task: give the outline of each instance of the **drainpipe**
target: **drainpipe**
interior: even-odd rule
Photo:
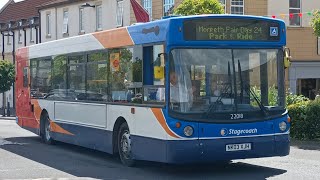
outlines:
[[[5,38],[4,33],[5,32],[1,31],[2,37],[2,60],[6,59],[5,58],[5,53],[4,55],[5,49],[5,43],[4,36]]]
[[[5,53],[4,55],[5,47],[5,42],[4,38],[5,36],[3,31],[1,31],[2,37],[2,60],[6,59],[5,58]],[[2,107],[3,109],[2,115],[5,116],[5,93],[2,93],[3,103],[2,101],[3,105]]]
[[[27,45],[26,31],[25,27],[23,28],[24,34],[24,47],[28,46]]]
[[[38,40],[39,38],[38,35],[39,37],[38,31],[38,27],[40,26],[35,26],[36,34],[36,44],[38,44]]]

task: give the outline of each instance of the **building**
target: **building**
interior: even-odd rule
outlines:
[[[14,54],[16,49],[22,47],[31,45],[36,44],[40,42],[39,35],[39,14],[36,6],[50,0],[27,0],[20,2],[14,2],[14,0],[9,0],[7,4],[0,10],[0,30],[1,34],[0,38],[1,60],[5,59],[10,61],[15,62]],[[11,90],[1,95],[0,96],[0,114],[3,114],[4,105],[6,107],[8,101],[10,104],[11,114],[14,114],[14,100],[13,87]]]
[[[224,7],[226,13],[229,14],[252,15],[265,16],[282,19],[287,23],[287,47],[291,48],[292,62],[292,66],[286,71],[286,87],[292,92],[296,94],[302,94],[312,99],[315,97],[316,92],[320,93],[320,58],[319,39],[314,35],[311,26],[310,28],[311,12],[315,9],[320,9],[320,1],[296,0],[219,0]],[[167,15],[173,9],[179,5],[183,0],[142,0],[141,3],[144,8],[149,12],[151,19],[159,19],[163,16]],[[131,10],[131,23],[134,23],[134,17]]]
[[[131,25],[142,20],[138,15],[142,13],[137,4],[139,3],[149,14],[149,20],[155,20],[160,19],[164,16],[170,15],[173,11],[183,0],[27,0],[16,3],[12,0],[10,0],[3,8],[0,13],[0,30],[2,34],[0,44],[3,51],[2,58],[13,60],[14,49],[20,47],[84,34],[108,29]],[[309,24],[311,18],[310,13],[313,9],[320,8],[320,2],[316,1],[288,0],[284,1],[274,0],[219,0],[224,7],[226,14],[253,15],[266,16],[283,19],[287,25],[287,45],[291,50],[291,54],[293,58],[291,67],[287,70],[286,77],[286,85],[293,93],[300,94],[313,98],[315,94],[320,88],[320,61],[318,39],[313,33],[312,29]],[[0,97],[0,108],[6,103],[6,99],[13,105],[13,95],[11,90],[6,98]],[[13,42],[13,36],[7,36],[9,31],[15,37]]]
[[[45,42],[84,34],[118,27],[130,25],[130,0],[121,0],[119,1],[111,0],[57,0],[43,4],[38,7],[41,15],[41,36],[42,42]]]
[[[293,58],[291,66],[289,69],[287,76],[287,85],[293,93],[297,94],[301,94],[313,99],[320,88],[320,67],[319,44],[319,39],[313,34],[313,30],[310,26],[311,14],[314,9],[320,9],[320,1],[313,1],[293,0],[285,1],[273,0],[269,0],[268,9],[268,14],[277,16],[279,18],[284,19],[287,25],[287,46],[291,49],[291,54]]]

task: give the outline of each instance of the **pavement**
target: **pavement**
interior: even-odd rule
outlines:
[[[6,117],[8,116],[2,117],[4,116],[0,115],[0,120],[15,120],[16,117],[10,116],[12,117]]]
[[[145,179],[149,180],[185,180],[192,179],[199,180],[224,179],[222,180],[247,179],[296,180],[315,180],[320,179],[320,142],[302,141],[292,141],[290,156],[241,160],[236,160],[229,164],[225,165],[214,164],[198,165],[171,165],[159,163],[147,162],[141,162],[135,167],[130,168],[122,165],[118,158],[104,153],[63,143],[58,143],[55,145],[47,145],[41,142],[40,138],[32,133],[21,128],[13,121],[0,121],[0,180],[9,179],[36,179],[47,180],[90,179],[141,180]]]

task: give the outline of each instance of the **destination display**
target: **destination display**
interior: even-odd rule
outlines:
[[[258,20],[246,19],[219,19],[213,18],[211,19],[191,20],[184,22],[184,39],[192,41],[280,41],[280,28],[279,24],[275,22]]]

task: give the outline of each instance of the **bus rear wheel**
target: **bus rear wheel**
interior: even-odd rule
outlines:
[[[135,165],[136,161],[132,159],[131,142],[129,127],[128,127],[127,123],[123,123],[120,127],[119,129],[118,138],[118,150],[121,162],[125,165],[131,167]]]
[[[48,115],[49,114],[45,114],[42,118],[43,118],[42,121],[43,125],[42,126],[43,130],[41,131],[43,132],[41,136],[44,143],[49,144],[53,144],[54,142],[54,141],[51,136],[51,130],[50,119]]]

